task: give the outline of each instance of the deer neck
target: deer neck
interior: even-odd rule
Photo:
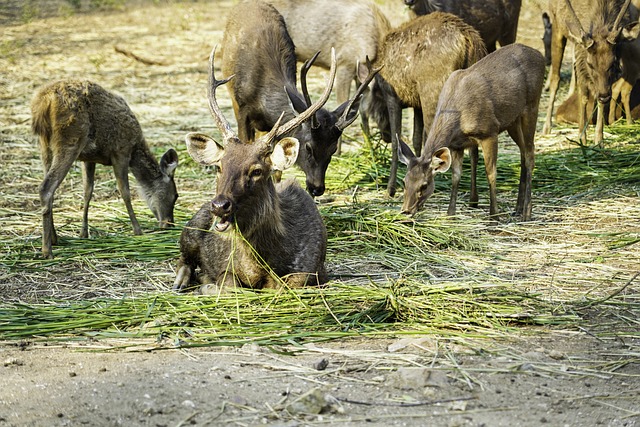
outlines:
[[[162,178],[162,173],[158,161],[154,158],[144,140],[135,146],[132,152],[131,159],[129,165],[130,169],[134,176],[141,190],[143,197],[148,200],[148,197],[152,191],[154,186],[154,182]]]
[[[285,233],[285,226],[282,213],[280,197],[273,183],[269,182],[265,189],[261,194],[255,195],[250,200],[246,200],[236,214],[236,221],[238,230],[250,244],[256,248],[262,247],[264,245],[272,245],[279,240]]]

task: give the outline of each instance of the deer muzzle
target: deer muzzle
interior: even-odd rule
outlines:
[[[216,218],[215,218],[213,226],[214,229],[219,232],[224,232],[228,230],[230,226],[233,221],[234,205],[232,201],[227,198],[222,196],[217,196],[211,203],[212,212]]]

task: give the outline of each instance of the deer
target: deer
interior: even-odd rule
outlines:
[[[300,187],[294,179],[275,183],[274,175],[294,164],[299,152],[299,140],[288,135],[318,111],[329,97],[335,76],[336,67],[334,58],[326,88],[320,98],[297,116],[281,125],[285,112],[281,112],[272,129],[254,141],[244,139],[235,133],[222,113],[216,99],[215,90],[235,77],[217,80],[214,71],[215,46],[210,55],[208,94],[210,111],[223,139],[222,144],[202,133],[192,132],[185,136],[188,153],[198,163],[214,167],[218,171],[215,197],[211,202],[206,202],[185,226],[180,237],[180,255],[173,290],[181,291],[189,289],[193,283],[201,283],[200,291],[205,294],[213,294],[237,287],[246,287],[254,289],[273,289],[283,286],[296,287],[325,284],[327,278],[324,264],[326,255],[327,235],[325,226],[312,196]]]
[[[337,58],[337,70],[335,88],[337,103],[342,104],[349,99],[353,82],[359,85],[357,70],[359,63],[365,63],[367,56],[372,62],[376,59],[378,48],[384,36],[391,28],[390,22],[381,10],[373,2],[360,0],[268,0],[284,18],[287,29],[295,45],[295,53],[298,61],[309,61],[317,52],[321,52],[314,64],[328,70],[330,66],[330,48],[335,47]],[[369,122],[365,111],[360,107],[360,114],[364,135],[371,136]],[[339,138],[336,154],[340,154],[341,146]]]
[[[434,191],[436,174],[452,169],[452,188],[447,214],[455,216],[458,187],[461,175],[463,150],[477,144],[482,147],[490,193],[490,216],[498,215],[496,188],[498,136],[505,129],[519,148],[521,156],[521,169],[516,214],[526,221],[531,219],[531,191],[534,162],[534,143],[538,106],[544,81],[545,60],[542,54],[533,48],[516,43],[501,48],[491,53],[468,68],[455,71],[451,74],[442,88],[432,126],[420,156],[416,156],[398,135],[400,161],[408,167],[404,182],[405,187],[402,211],[414,216]]]
[[[116,178],[118,189],[126,207],[135,235],[141,235],[142,231],[132,206],[128,174],[129,168],[137,180],[141,195],[158,221],[161,229],[173,226],[174,219],[173,212],[178,195],[173,176],[178,165],[178,153],[172,148],[163,154],[159,163],[152,154],[136,117],[124,99],[93,82],[85,80],[62,80],[44,86],[36,92],[31,102],[32,132],[38,136],[44,172],[44,178],[39,188],[43,223],[42,253],[45,258],[53,258],[52,246],[59,243],[53,220],[53,206],[54,194],[76,160],[82,162],[82,170],[84,193],[83,218],[80,238],[88,238],[88,211],[93,192],[96,164],[112,165]]]
[[[301,69],[302,95],[297,89],[295,48],[282,16],[271,4],[255,0],[246,0],[239,3],[229,14],[223,37],[222,73],[235,76],[228,86],[238,125],[238,135],[243,140],[253,140],[257,132],[266,132],[273,128],[280,112],[285,111],[284,120],[289,120],[309,107],[311,102],[306,83],[307,72],[320,53],[316,53]],[[305,173],[307,190],[315,197],[324,195],[326,171],[333,155],[337,150],[338,141],[344,130],[357,119],[359,101],[369,81],[361,83],[353,98],[346,101],[333,111],[320,108],[307,120],[294,130],[294,136],[300,141],[301,151],[296,163]],[[373,79],[374,72],[368,80]]]
[[[549,134],[551,130],[554,105],[560,80],[560,69],[567,40],[571,40],[574,45],[576,87],[580,102],[579,119],[580,143],[587,144],[588,106],[589,98],[597,101],[598,109],[594,140],[595,145],[601,145],[603,140],[604,114],[605,105],[610,102],[612,94],[612,85],[619,77],[618,49],[623,41],[631,41],[637,38],[640,30],[637,20],[637,11],[629,9],[630,0],[550,0],[549,11],[553,25],[551,48],[551,64],[549,74],[549,86],[550,94],[542,134]],[[634,12],[625,17],[628,11]]]
[[[621,43],[619,52],[622,71],[622,76],[612,86],[612,95],[609,108],[609,118],[608,123],[611,124],[617,119],[616,114],[617,111],[616,104],[619,97],[625,112],[626,122],[629,125],[633,124],[632,103],[631,94],[636,81],[640,79],[640,38],[627,43]]]
[[[522,0],[403,0],[404,4],[410,9],[412,16],[420,16],[435,12],[444,12],[451,13],[461,18],[467,23],[477,29],[484,42],[489,53],[496,50],[496,45],[504,46],[516,42],[516,37]]]
[[[401,134],[402,109],[411,106],[414,110],[413,146],[419,156],[424,140],[423,130],[430,127],[440,91],[450,73],[458,69],[468,67],[486,55],[486,48],[477,30],[464,22],[461,18],[448,13],[436,12],[427,15],[420,16],[401,25],[386,35],[378,53],[378,57],[373,66],[380,70],[372,83],[364,101],[369,116],[377,122],[383,141],[391,144],[391,169],[387,189],[389,196],[393,197],[396,193],[398,160],[397,139],[392,136]],[[360,71],[363,81],[365,74],[370,73],[370,68],[361,66]]]

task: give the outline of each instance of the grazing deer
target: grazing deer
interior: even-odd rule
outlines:
[[[409,7],[413,15],[420,16],[435,12],[447,12],[460,17],[467,23],[478,30],[486,46],[488,52],[496,51],[496,43],[500,43],[501,47],[515,42],[521,6],[521,0],[403,0],[404,4]]]
[[[273,128],[281,112],[285,112],[284,120],[290,120],[308,108],[311,104],[306,84],[306,74],[318,53],[306,63],[301,72],[302,95],[296,89],[296,58],[294,45],[281,14],[270,4],[256,0],[244,0],[233,9],[228,17],[223,38],[223,58],[222,70],[224,74],[235,76],[228,86],[238,124],[238,134],[241,140],[248,141],[253,140],[257,131],[266,132]],[[353,97],[332,111],[321,108],[293,131],[300,144],[300,155],[295,163],[305,172],[307,189],[312,196],[321,196],[325,190],[325,177],[332,155],[336,152],[338,141],[344,129],[356,120],[361,96],[368,82],[364,82]]]
[[[618,49],[622,41],[629,41],[637,38],[640,30],[637,20],[637,12],[634,8],[631,14],[636,18],[625,17],[629,8],[630,0],[550,0],[549,11],[553,25],[551,48],[551,67],[549,73],[550,95],[542,134],[548,134],[551,130],[554,104],[560,80],[560,69],[567,39],[573,40],[575,51],[574,72],[576,76],[576,85],[580,102],[579,119],[580,139],[583,144],[587,143],[586,133],[588,118],[587,105],[590,99],[597,99],[598,109],[594,142],[600,145],[603,139],[604,113],[605,104],[610,102],[612,94],[612,85],[619,77]]]
[[[217,126],[223,136],[222,144],[201,133],[191,133],[186,136],[186,143],[190,155],[199,163],[216,166],[218,171],[216,194],[212,201],[205,203],[185,227],[180,238],[181,255],[174,284],[176,290],[186,290],[192,282],[200,281],[202,293],[214,293],[231,286],[241,286],[259,289],[279,287],[283,283],[295,287],[311,284],[319,285],[326,281],[325,262],[327,239],[326,228],[311,196],[292,180],[275,184],[272,175],[293,165],[298,154],[299,141],[292,137],[284,137],[315,113],[328,100],[335,75],[335,58],[330,73],[330,79],[321,98],[298,116],[281,125],[283,112],[270,131],[253,142],[240,138],[234,133],[217,104],[215,90],[230,80],[216,80],[214,73],[214,50],[210,57],[210,69],[208,90],[209,106]]]
[[[401,135],[402,109],[406,107],[414,107],[414,125],[413,142],[414,150],[419,155],[424,140],[423,129],[428,129],[431,125],[439,94],[449,74],[458,69],[467,67],[486,55],[486,49],[477,31],[458,17],[448,13],[436,12],[410,20],[387,34],[378,53],[378,58],[375,65],[382,70],[377,74],[364,103],[369,116],[377,122],[383,141],[392,143],[392,156],[390,176],[387,189],[390,196],[395,195],[397,175],[397,140],[391,136]]]
[[[375,61],[380,43],[385,34],[391,29],[391,25],[385,15],[373,2],[366,0],[268,0],[284,18],[289,33],[295,45],[295,51],[298,61],[308,61],[319,51],[321,52],[314,64],[326,69],[330,67],[330,52],[332,47],[336,48],[337,66],[335,88],[337,101],[340,105],[349,99],[352,83],[357,81],[357,63],[365,63],[367,56],[371,61]],[[366,135],[370,135],[368,119],[361,107],[360,112],[363,130]],[[340,142],[336,153],[340,154]]]
[[[631,42],[620,44],[620,58],[622,69],[622,77],[612,85],[612,97],[610,102],[608,123],[611,124],[616,120],[616,111],[617,113],[616,103],[619,97],[623,106],[627,124],[633,124],[633,119],[631,98],[631,94],[636,81],[640,79],[640,39],[636,39]]]
[[[159,163],[152,155],[144,137],[138,121],[124,99],[89,81],[64,80],[43,87],[36,92],[31,104],[33,133],[39,136],[41,154],[45,175],[39,191],[43,213],[43,229],[42,250],[44,258],[53,258],[52,247],[58,241],[53,220],[53,205],[54,193],[76,160],[83,161],[84,202],[83,219],[80,237],[88,238],[88,210],[93,191],[96,163],[113,166],[119,191],[125,203],[135,235],[142,233],[131,204],[128,172],[130,168],[138,183],[142,194],[162,229],[173,225],[173,211],[178,195],[174,181],[174,172],[179,163],[175,149],[168,150],[162,157]]]
[[[457,194],[461,174],[463,150],[478,144],[482,147],[490,193],[490,215],[498,214],[496,189],[498,134],[506,129],[519,148],[521,156],[521,172],[516,213],[526,220],[531,219],[531,187],[534,164],[534,139],[539,101],[544,81],[545,61],[541,53],[534,49],[520,44],[512,44],[497,50],[466,69],[453,72],[447,80],[440,95],[434,120],[420,158],[416,157],[404,142],[399,141],[400,160],[409,167],[404,181],[405,187],[403,212],[414,215],[434,190],[434,178],[437,173],[443,173],[452,167],[452,188],[448,214],[455,215]]]

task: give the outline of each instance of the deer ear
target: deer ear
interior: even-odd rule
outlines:
[[[178,154],[172,147],[163,155],[160,162],[160,166],[162,173],[170,177],[174,177],[174,172],[178,165]]]
[[[409,167],[411,160],[415,159],[416,157],[409,146],[396,134],[396,138],[398,142],[398,160],[405,165]]]
[[[431,163],[431,167],[434,173],[444,173],[450,168],[451,164],[451,153],[449,148],[445,147],[438,150],[433,154]]]
[[[185,140],[188,152],[193,159],[197,162],[204,165],[213,165],[219,162],[224,154],[224,147],[208,136],[200,133],[190,133],[186,135]]]
[[[628,41],[632,41],[636,39],[637,39],[640,34],[640,23],[636,22],[634,22],[624,27],[621,32],[622,38]]]
[[[292,166],[297,159],[299,150],[299,142],[296,138],[290,137],[279,140],[276,144],[270,157],[274,170],[284,170]]]

